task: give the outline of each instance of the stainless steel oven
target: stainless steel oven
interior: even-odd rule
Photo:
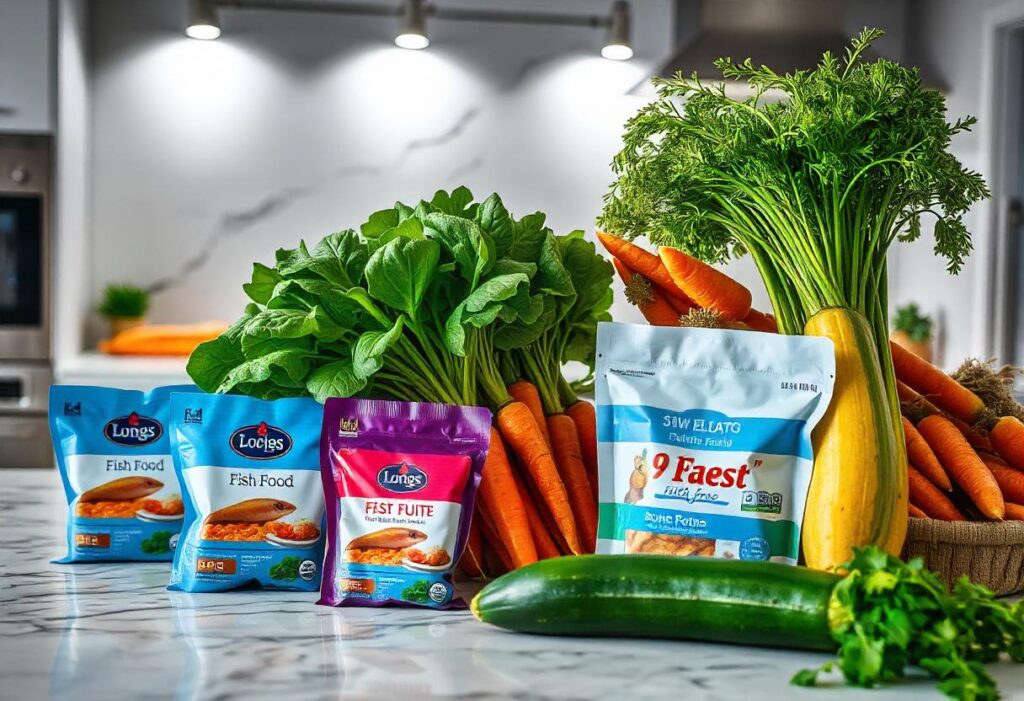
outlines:
[[[46,420],[48,388],[52,380],[50,284],[51,148],[48,136],[0,134],[0,467],[27,467],[52,465],[53,461]]]

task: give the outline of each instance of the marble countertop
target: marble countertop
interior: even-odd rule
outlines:
[[[261,591],[194,595],[166,592],[169,563],[54,565],[49,560],[63,553],[65,506],[55,471],[0,470],[0,697],[14,699],[247,699],[394,698],[527,699],[668,698],[693,700],[882,701],[941,698],[930,679],[918,679],[893,688],[869,691],[843,688],[803,689],[787,684],[796,670],[824,662],[822,655],[698,643],[602,639],[549,638],[508,633],[476,623],[468,613],[401,609],[331,609],[314,605],[315,595]],[[1024,666],[1001,664],[992,668],[1006,699],[1024,700]]]

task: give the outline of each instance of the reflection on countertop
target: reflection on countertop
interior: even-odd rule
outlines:
[[[0,473],[0,649],[0,697],[16,699],[258,699],[421,699],[425,698],[506,699],[683,698],[687,699],[821,701],[835,698],[835,689],[806,690],[790,686],[787,679],[795,670],[822,662],[823,656],[709,644],[536,637],[510,634],[477,624],[467,612],[433,612],[416,609],[332,609],[315,606],[313,594],[255,591],[194,595],[167,592],[168,563],[53,565],[48,560],[64,553],[64,502],[54,471],[11,470]],[[870,691],[843,689],[843,700],[941,699],[927,679],[890,689]],[[1007,699],[1024,699],[1024,668],[1005,664],[992,668]]]

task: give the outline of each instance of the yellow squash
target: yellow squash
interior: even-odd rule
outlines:
[[[898,556],[906,533],[908,491],[902,429],[883,374],[872,330],[866,319],[859,313],[848,309],[830,308],[816,314],[805,324],[804,335],[831,338],[836,348],[836,374],[833,398],[825,415],[814,431],[815,459],[802,530],[802,545],[806,564],[814,569],[831,570],[850,559],[853,546],[877,545]]]

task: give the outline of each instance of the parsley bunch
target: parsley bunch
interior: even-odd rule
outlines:
[[[983,665],[995,661],[1004,653],[1017,662],[1024,662],[1024,602],[1010,606],[994,599],[992,592],[961,577],[951,594],[934,574],[925,569],[920,558],[905,563],[877,548],[856,549],[853,559],[845,566],[849,574],[833,588],[828,621],[838,647],[838,660],[812,670],[803,670],[793,677],[794,684],[814,686],[819,673],[837,667],[849,683],[869,687],[901,678],[907,665],[917,665],[939,679],[939,689],[952,698],[967,701],[989,701],[999,698],[998,690]]]

